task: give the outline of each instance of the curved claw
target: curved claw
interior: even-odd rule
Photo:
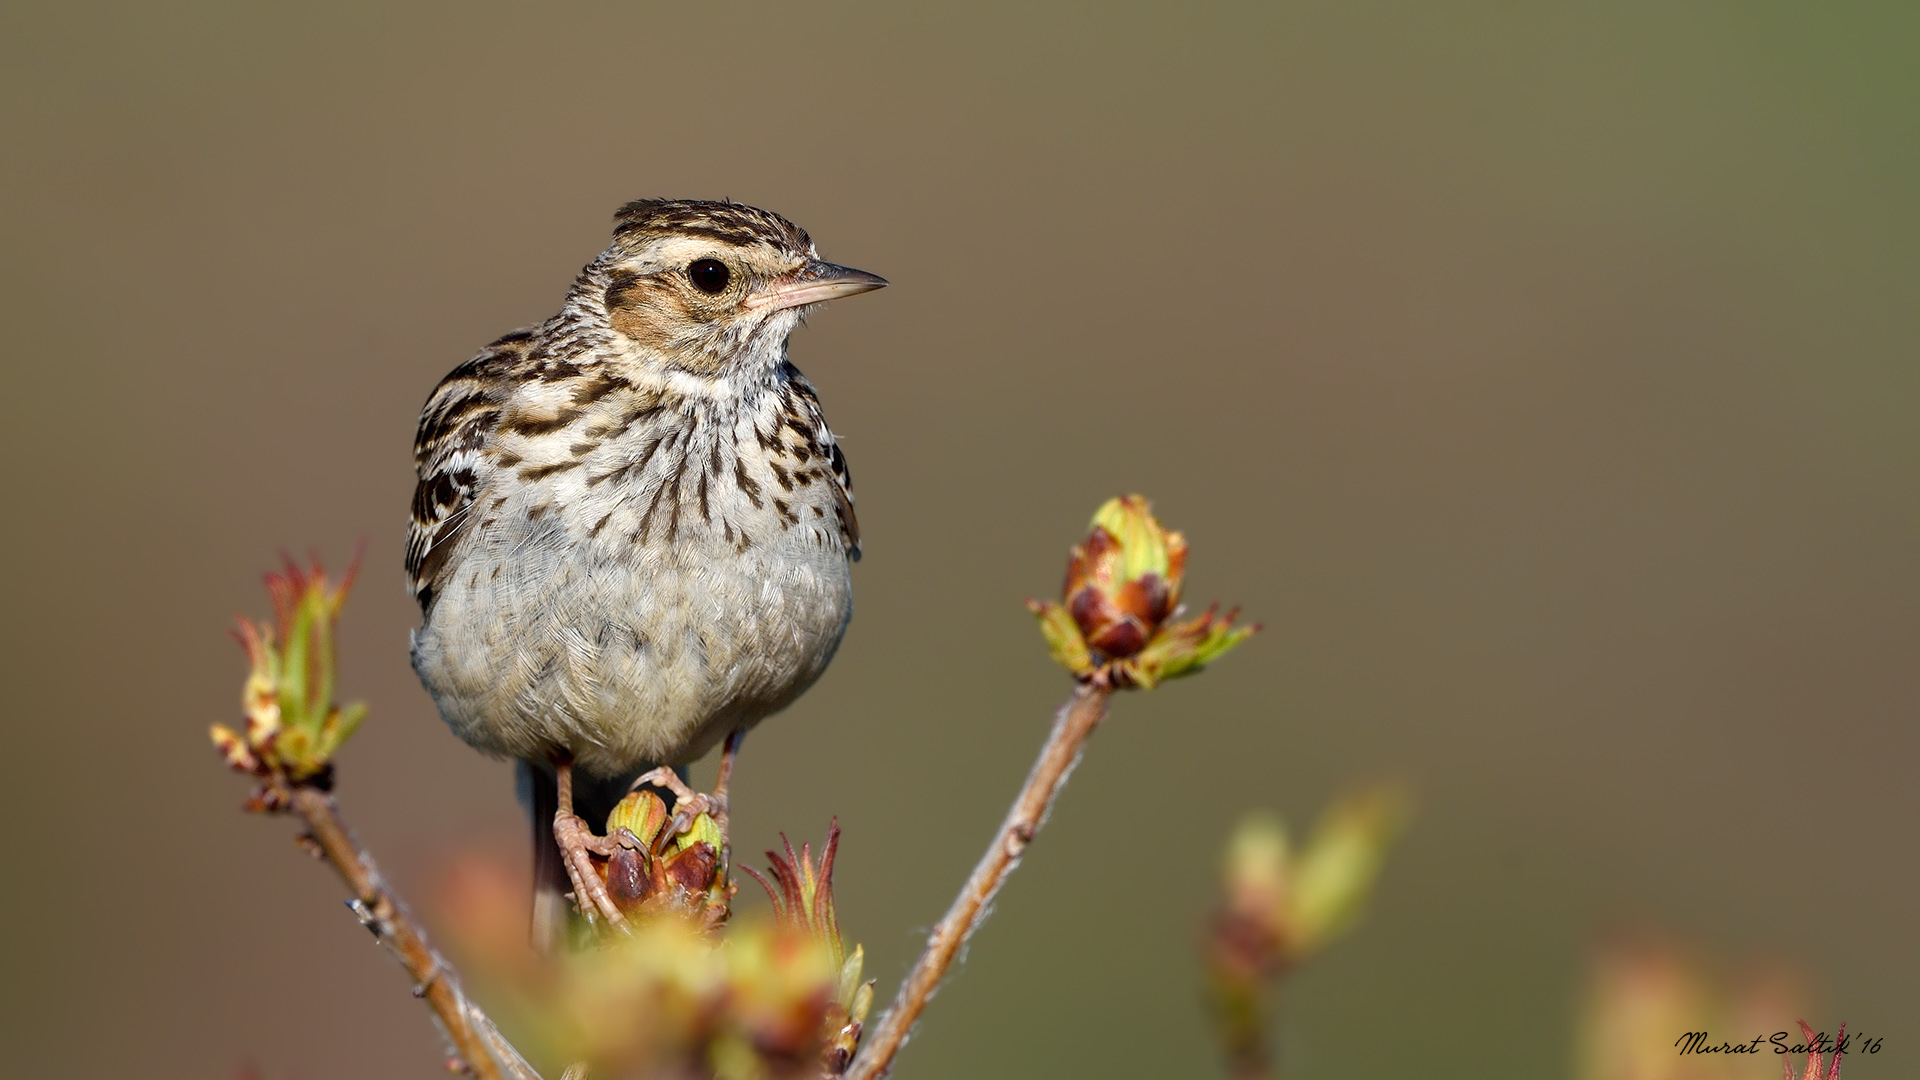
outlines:
[[[592,863],[591,854],[610,856],[617,846],[613,840],[593,834],[584,820],[564,809],[556,813],[554,821],[554,838],[562,853],[562,860],[573,888],[576,907],[591,922],[597,914],[610,925],[626,931],[626,920],[614,903],[605,885]]]
[[[662,766],[655,768],[635,779],[629,788],[629,794],[648,786],[660,787],[673,793],[677,803],[694,798],[695,794],[672,768]]]
[[[684,834],[690,829],[695,818],[703,814],[710,816],[726,831],[728,803],[724,790],[708,794],[693,791],[672,768],[660,767],[640,776],[629,788],[630,793],[648,785],[663,788],[674,795],[674,814],[655,842],[655,849],[662,849],[674,837]]]

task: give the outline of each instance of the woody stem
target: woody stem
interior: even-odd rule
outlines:
[[[350,905],[362,922],[415,979],[415,994],[428,1002],[462,1066],[479,1080],[540,1080],[539,1076],[502,1035],[487,1016],[463,993],[454,969],[427,942],[425,934],[346,827],[330,794],[310,784],[291,784],[287,793],[291,809],[305,820],[309,836],[346,883],[354,898]]]
[[[851,1080],[876,1080],[885,1074],[938,985],[984,917],[992,900],[1044,822],[1051,805],[1079,759],[1087,741],[1106,713],[1112,689],[1103,671],[1078,686],[1073,695],[1058,711],[1052,731],[1009,813],[946,915],[933,931],[924,950],[877,1029],[864,1042],[846,1076]]]

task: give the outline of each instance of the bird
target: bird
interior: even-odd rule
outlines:
[[[881,276],[822,260],[809,234],[780,214],[726,200],[640,199],[618,209],[611,244],[579,273],[554,317],[499,338],[445,376],[424,404],[415,443],[416,482],[404,560],[409,588],[423,615],[410,640],[412,665],[452,733],[485,754],[517,761],[518,782],[533,819],[535,877],[532,940],[550,951],[567,931],[567,887],[589,918],[583,820],[598,820],[638,777],[688,765],[724,739],[723,778],[742,733],[794,701],[828,666],[852,617],[851,566],[862,550],[849,469],[813,385],[788,359],[788,337],[818,304],[886,286]]]

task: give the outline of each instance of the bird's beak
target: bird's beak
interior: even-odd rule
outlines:
[[[765,309],[772,311],[801,307],[879,289],[887,285],[887,280],[868,272],[811,259],[807,265],[791,277],[747,296],[743,306],[750,310]]]

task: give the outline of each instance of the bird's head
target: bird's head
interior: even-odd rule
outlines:
[[[883,287],[888,282],[874,274],[822,261],[806,231],[775,213],[729,202],[685,200],[640,200],[618,211],[614,241],[582,281],[598,291],[617,344],[628,356],[661,377],[688,376],[707,379],[746,378],[771,370],[784,356],[784,341],[808,308],[826,301]]]

